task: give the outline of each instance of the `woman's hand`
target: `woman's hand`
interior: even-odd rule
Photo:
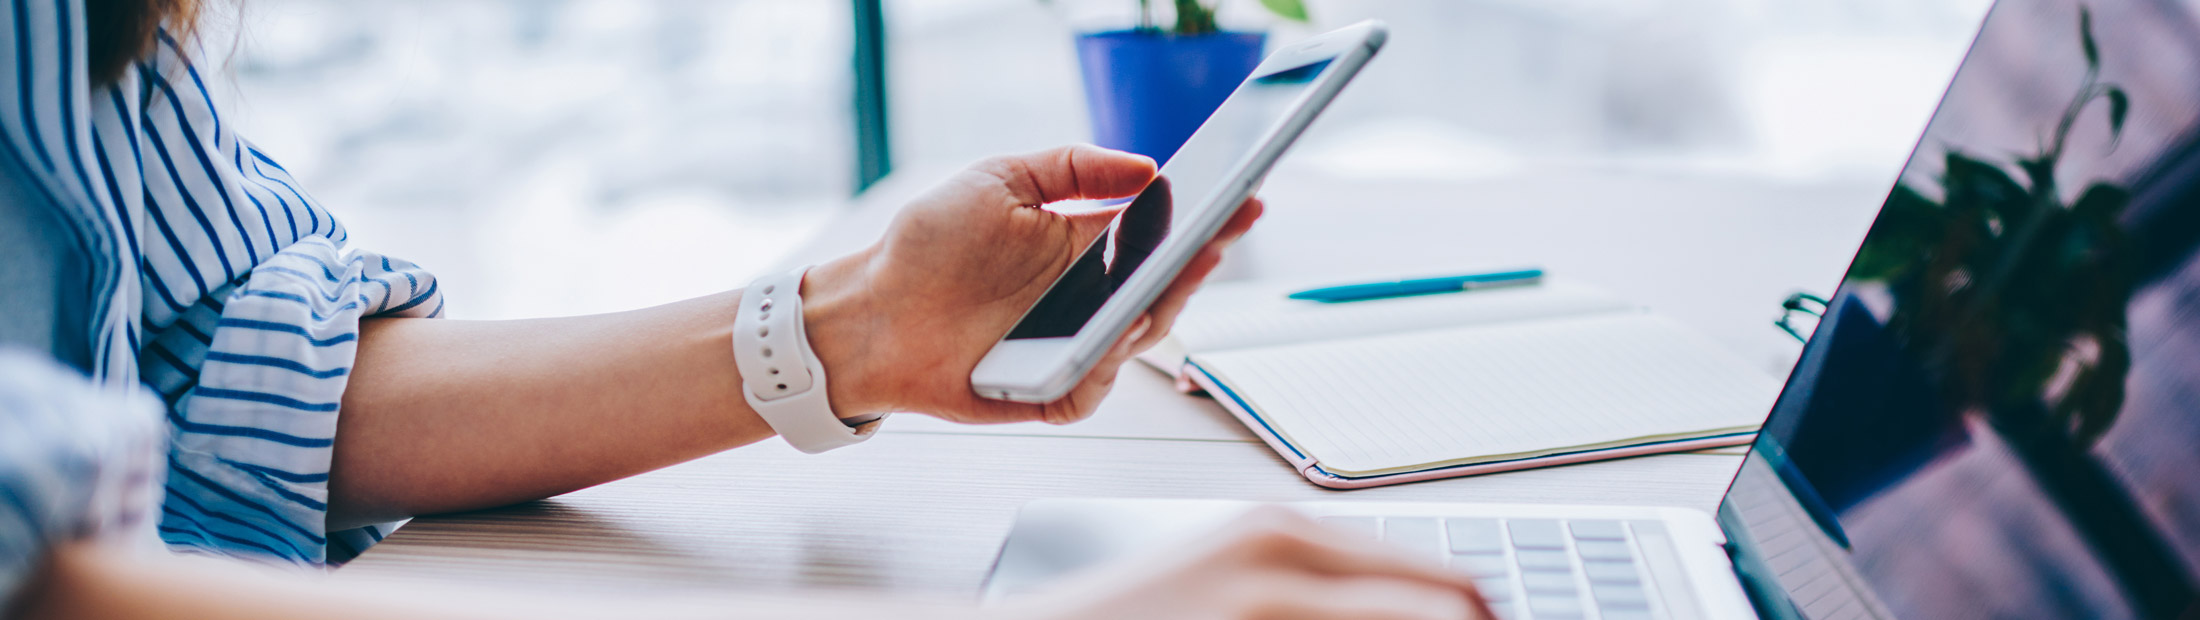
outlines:
[[[804,280],[805,329],[828,373],[831,403],[841,417],[909,410],[969,424],[1038,421],[1061,424],[1086,418],[1110,388],[1121,364],[1160,340],[1187,299],[1220,260],[1222,250],[1244,233],[1262,211],[1258,201],[1249,199],[1111,350],[1062,400],[1042,405],[983,399],[972,390],[968,380],[977,363],[1101,233],[1120,209],[1064,214],[1041,207],[1063,200],[1119,198],[1136,194],[1155,177],[1154,162],[1144,157],[1085,145],[982,161],[914,201],[900,213],[883,239],[868,249],[814,268]]]
[[[452,618],[805,618],[822,620],[983,618],[994,620],[1251,620],[1255,619],[1344,620],[1464,620],[1488,617],[1483,603],[1466,577],[1318,525],[1295,513],[1269,508],[1256,511],[1195,546],[1116,563],[1063,584],[1061,589],[985,610],[940,606],[937,601],[886,601],[840,593],[774,598],[654,593],[642,601],[606,592],[595,596],[515,590],[502,591],[471,584],[381,578],[367,589],[270,568],[252,568],[222,559],[142,553],[138,548],[75,540],[46,549],[7,610],[25,618],[145,620],[180,618],[276,619],[308,616],[341,620]]]
[[[1301,619],[1460,620],[1488,617],[1487,608],[1469,578],[1358,538],[1317,525],[1299,514],[1265,507],[1235,521],[1201,545],[1117,563],[1032,600],[1011,603],[1005,617],[1053,620],[1097,620],[1118,618],[1227,620],[1283,618]]]
[[[773,432],[746,404],[729,342],[741,291],[622,313],[519,321],[376,319],[363,322],[357,359],[344,395],[330,482],[330,527],[363,525],[416,515],[474,509],[555,495],[758,441]],[[1089,415],[1128,356],[1157,342],[1197,284],[1218,262],[1222,248],[1250,227],[1260,208],[1251,200],[1164,292],[1142,320],[1066,398],[1043,406],[980,399],[968,384],[975,364],[1107,224],[1112,212],[1067,215],[1039,208],[1060,199],[1120,197],[1140,191],[1156,173],[1151,160],[1092,147],[1074,147],[983,162],[907,206],[880,243],[812,269],[803,283],[805,330],[827,372],[830,404],[843,416],[913,410],[963,422],[1073,421]]]

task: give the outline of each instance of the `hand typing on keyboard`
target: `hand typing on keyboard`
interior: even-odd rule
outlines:
[[[1584,520],[1351,516],[1322,518],[1323,523],[1366,539],[1380,540],[1403,551],[1446,564],[1454,571],[1473,578],[1493,617],[1505,620],[1649,620],[1653,617],[1649,595],[1639,572],[1627,524],[1618,521]]]
[[[1490,618],[1471,575],[1445,569],[1434,556],[1418,557],[1282,509],[1268,508],[1253,511],[1199,544],[1115,564],[1084,576],[1059,591],[1010,604],[1008,617],[1052,620],[1177,619],[1294,619],[1461,620]]]

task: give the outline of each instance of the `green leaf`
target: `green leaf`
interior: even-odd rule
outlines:
[[[2021,222],[2030,217],[2036,206],[2032,194],[1996,165],[1970,157],[1959,152],[1952,151],[1947,154],[1943,179],[1946,206],[1957,211],[1970,211],[1997,216],[2004,223]],[[1961,222],[1969,226],[1973,222]]]
[[[1175,35],[1194,35],[1214,32],[1218,30],[1213,9],[1196,0],[1175,0],[1176,20]]]
[[[1862,246],[1849,271],[1850,277],[1866,280],[1893,280],[1930,261],[1934,241],[1941,237],[1945,228],[1945,218],[1943,206],[1925,197],[1908,183],[1897,184],[1883,205],[1880,217],[1866,237],[1870,241]]]
[[[2087,188],[2072,205],[2071,209],[2073,213],[2088,222],[2112,225],[2116,222],[2118,217],[2131,201],[2132,194],[2122,187],[2108,183],[2095,183]]]
[[[1302,0],[1261,0],[1261,4],[1273,13],[1285,19],[1305,23],[1311,20]]]
[[[2130,204],[2131,194],[2122,188],[2108,183],[2096,183],[2082,193],[2069,210],[2071,226],[2066,244],[2070,253],[2068,261],[2077,271],[2074,275],[2088,286],[2110,286],[2124,275],[2122,267],[2131,251],[2129,238],[2117,218]],[[2090,307],[2099,301],[2109,299],[2098,294],[2083,294],[2074,298],[2094,301],[2071,305],[2075,308]],[[2115,313],[2121,313],[2124,302],[2114,302]],[[2129,298],[2128,290],[2120,295]]]
[[[2080,30],[2082,46],[2089,68],[2099,68],[2099,57],[2098,48],[2092,33],[2090,12],[2088,7],[2080,6]]]
[[[2128,114],[2130,104],[2127,94],[2119,88],[2111,87],[2104,93],[2109,103],[2109,113],[2110,127],[2112,134],[2112,142],[2120,141],[2120,134]]]
[[[2032,195],[2043,196],[2052,194],[2058,186],[2054,177],[2057,165],[2056,160],[2044,156],[2034,158],[2020,158],[2015,162],[2019,169],[2024,172],[2031,183],[2029,191]]]
[[[1994,264],[2000,260],[1999,244],[2021,235],[2017,232],[2033,225],[2034,218],[2047,217],[2042,210],[2045,193],[2036,195],[2019,185],[2001,167],[1951,151],[1942,179],[1948,223],[1937,246],[1942,255],[1963,261],[1977,276],[1999,270]]]

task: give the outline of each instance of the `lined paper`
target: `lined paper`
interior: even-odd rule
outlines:
[[[1646,313],[1621,313],[1457,328],[1193,355],[1193,360],[1243,399],[1286,440],[1333,473],[1350,476],[1375,475],[1751,431],[1761,423],[1778,394],[1779,382],[1674,321]]]
[[[1341,303],[1325,303],[1287,299],[1288,293],[1307,286],[1267,282],[1218,285],[1198,292],[1171,330],[1171,338],[1139,359],[1174,375],[1181,361],[1190,354],[1463,326],[1632,310],[1632,305],[1590,287],[1549,279],[1540,285]]]

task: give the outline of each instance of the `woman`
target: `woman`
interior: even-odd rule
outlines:
[[[434,321],[444,307],[433,275],[403,261],[346,246],[344,228],[271,157],[225,125],[187,53],[194,0],[6,0],[0,63],[0,266],[0,457],[0,607],[28,615],[63,617],[326,615],[409,617],[465,612],[454,600],[390,595],[335,605],[313,585],[139,551],[155,536],[171,549],[308,566],[342,562],[412,515],[472,509],[546,497],[766,439],[776,425],[750,407],[728,338],[746,290],[603,316],[500,322]],[[845,422],[910,410],[962,422],[1075,421],[1090,413],[1127,357],[1159,340],[1191,291],[1260,213],[1251,201],[1070,396],[1043,406],[980,399],[965,380],[987,348],[1104,227],[1110,214],[1062,215],[1038,207],[1057,200],[1129,196],[1155,176],[1150,159],[1088,147],[1073,147],[982,162],[908,205],[879,244],[793,275],[802,325],[827,377],[829,413]],[[1153,560],[1003,614],[1015,617],[1227,616],[1466,617],[1476,600],[1464,579],[1377,551],[1359,549],[1292,517],[1265,515],[1209,548]],[[752,601],[708,606],[705,616],[906,616],[906,609],[858,603]],[[556,605],[559,615],[634,615],[636,609]]]

